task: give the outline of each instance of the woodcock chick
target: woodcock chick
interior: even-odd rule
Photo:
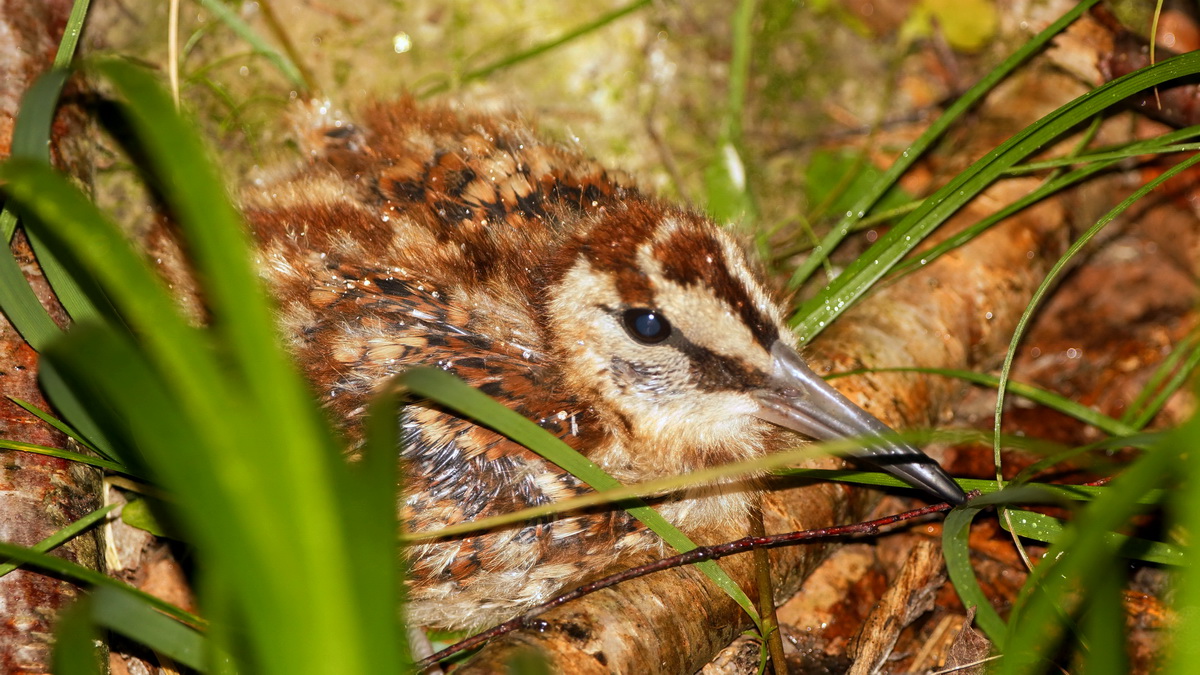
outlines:
[[[782,315],[731,238],[700,215],[658,202],[574,150],[539,141],[519,119],[405,101],[372,107],[354,124],[343,122],[315,103],[299,132],[311,161],[298,171],[257,181],[243,196],[248,219],[260,243],[261,267],[279,301],[282,327],[312,382],[353,441],[370,395],[390,376],[416,364],[440,366],[540,424],[624,483],[636,482],[768,453],[783,443],[780,425],[817,439],[875,434],[888,428],[833,390],[803,364]],[[629,553],[660,548],[659,540],[620,510],[607,508],[411,548],[410,615],[421,625],[472,629],[504,620],[570,586],[612,570]],[[402,414],[405,464],[401,522],[410,531],[421,532],[579,495],[590,489],[570,475],[509,440],[432,405],[414,404]],[[933,461],[908,445],[880,439],[865,454],[890,472],[945,499],[961,502],[962,491]],[[657,504],[666,517],[686,530],[720,519],[745,519],[752,491],[696,491]]]

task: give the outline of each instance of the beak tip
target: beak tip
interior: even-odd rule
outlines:
[[[911,486],[919,488],[939,499],[956,506],[966,502],[966,494],[954,479],[947,474],[941,466],[926,457],[927,461],[893,465],[881,467],[887,472],[900,479]]]

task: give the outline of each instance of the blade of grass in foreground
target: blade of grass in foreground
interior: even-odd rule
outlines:
[[[621,488],[620,483],[604,472],[601,468],[531,421],[465,384],[453,375],[433,368],[417,368],[406,372],[397,379],[401,385],[419,395],[435,401],[478,421],[535,452],[561,467],[599,491]],[[639,499],[628,499],[618,503],[681,553],[691,550],[697,546],[656,511]],[[714,562],[708,561],[695,566],[735,600],[757,624],[761,622],[753,603],[729,576]]]
[[[1200,613],[1195,610],[1200,607],[1200,566],[1197,562],[1197,539],[1193,536],[1187,541],[1187,555],[1191,564],[1181,569],[1175,582],[1177,588],[1173,604],[1179,618],[1169,642],[1166,672],[1172,675],[1182,675],[1195,672],[1196,664],[1200,662]],[[1182,454],[1180,465],[1183,489],[1172,491],[1169,502],[1170,529],[1188,533],[1200,532],[1200,472],[1200,453],[1193,450]],[[1200,417],[1194,415],[1178,432],[1174,441],[1184,448],[1200,448]]]
[[[108,672],[102,659],[107,656],[106,650],[96,648],[101,636],[91,619],[91,597],[83,596],[59,615],[55,633],[52,656],[52,672],[58,675],[100,675]]]
[[[207,572],[201,594],[232,628],[220,634],[238,644],[237,654],[251,654],[253,671],[270,673],[398,671],[404,659],[398,644],[395,537],[363,537],[352,521],[363,517],[357,491],[374,489],[375,483],[354,478],[304,384],[282,354],[250,260],[245,234],[194,128],[177,118],[168,96],[155,81],[128,63],[98,65],[124,104],[156,178],[190,238],[219,329],[202,331],[189,325],[144,260],[132,251],[119,229],[62,178],[41,167],[14,162],[0,168],[13,198],[41,215],[45,237],[66,262],[89,272],[120,311],[123,325],[79,324],[47,350],[47,357],[86,407],[113,417],[103,421],[141,451],[163,485],[177,498],[180,519]],[[388,513],[373,516],[394,523],[394,484],[386,495],[366,501],[388,504]]]
[[[29,159],[50,165],[51,127],[63,87],[70,73],[60,68],[41,75],[25,93],[13,130],[12,157]],[[27,225],[25,231],[44,275],[54,291],[56,298],[73,320],[87,320],[99,315],[98,305],[92,301],[81,285],[87,279],[77,279],[40,240],[37,228],[32,228]],[[21,214],[25,218],[37,216]]]
[[[1059,540],[1047,552],[1026,581],[1008,621],[1008,636],[998,671],[1002,675],[1041,672],[1052,660],[1064,633],[1065,617],[1075,616],[1087,596],[1078,591],[1099,586],[1101,576],[1120,572],[1122,565],[1116,562],[1116,549],[1108,534],[1122,528],[1143,508],[1138,501],[1151,490],[1167,486],[1178,473],[1170,468],[1179,458],[1171,448],[1183,440],[1175,437],[1161,447],[1148,451],[1112,482],[1111,489],[1082,510],[1063,531]]]

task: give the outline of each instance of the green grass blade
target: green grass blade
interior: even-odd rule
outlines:
[[[96,648],[101,636],[90,619],[92,602],[90,597],[85,596],[77,601],[59,615],[56,627],[52,656],[52,672],[56,675],[102,675],[109,672],[105,660],[106,650]]]
[[[47,412],[43,411],[27,401],[10,396],[6,397],[14,403],[58,431],[82,445],[93,451],[99,452],[95,446],[71,427]]]
[[[1099,0],[1084,0],[1031,39],[952,104],[895,162],[873,188],[860,199],[833,228],[814,251],[793,274],[788,287],[794,289],[802,285],[820,265],[823,259],[830,255],[853,228],[856,221],[863,218],[900,178],[946,131],[953,123],[977,103],[1000,82],[1018,67],[1038,52],[1055,36],[1095,4]],[[798,312],[798,316],[805,316],[811,308]],[[812,335],[802,331],[810,340]]]
[[[107,460],[56,448],[7,440],[0,440],[0,448],[54,457],[84,464],[120,473],[130,473],[124,465]]]
[[[183,665],[201,672],[206,672],[208,650],[205,637],[197,631],[168,617],[131,595],[106,586],[98,588],[92,593],[92,619],[96,624],[123,635],[162,654]]]
[[[1073,127],[1140,91],[1169,81],[1200,72],[1200,52],[1193,52],[1163,62],[1112,81],[1059,108],[1017,134],[963,171],[883,236],[866,252],[852,263],[817,297],[805,303],[791,319],[802,342],[808,342],[860,298],[883,276],[939,226],[1011,167]]]
[[[308,85],[299,69],[294,63],[267,42],[237,15],[232,6],[218,0],[197,0],[198,4],[214,14],[218,20],[227,26],[257,52],[265,56],[289,81],[294,86],[304,90],[308,90]]]
[[[1072,258],[1078,254],[1102,229],[1134,203],[1143,198],[1158,186],[1200,162],[1200,155],[1194,155],[1167,170],[1132,193],[1080,236],[1048,271],[1046,277],[1032,295],[1014,330],[1001,370],[1001,376],[997,390],[997,400],[994,418],[994,428],[997,440],[993,447],[994,461],[998,477],[1001,469],[999,434],[1002,427],[1002,420],[1005,397],[1013,361],[1017,352],[1017,347],[1021,340],[1036,308]],[[1200,52],[1195,52],[1196,57],[1200,57]]]
[[[982,507],[968,506],[953,509],[944,519],[942,543],[948,574],[964,606],[969,609],[976,608],[975,620],[999,650],[1003,650],[1007,632],[1004,622],[993,607],[980,586],[971,563],[968,540],[971,523]]]
[[[26,342],[37,351],[41,351],[48,343],[61,334],[61,330],[46,311],[38,300],[15,259],[9,247],[5,245],[0,250],[0,309]],[[17,222],[14,216],[11,222]]]
[[[461,84],[485,78],[496,72],[542,55],[560,46],[603,27],[625,16],[650,5],[652,0],[635,0],[591,21],[575,28],[554,39],[540,43],[528,49],[503,57],[484,66],[469,71],[456,78],[455,84]],[[444,82],[432,86],[420,92],[419,97],[425,98],[451,89],[452,82]]]
[[[96,587],[109,587],[123,593],[131,594],[155,609],[179,621],[194,626],[203,627],[207,624],[203,619],[140,590],[98,572],[60,558],[19,546],[0,541],[0,556],[17,560],[26,565],[48,571],[81,584]]]
[[[865,472],[846,469],[837,470],[827,469],[783,469],[774,473],[779,477],[818,481],[836,481],[864,485],[901,488],[911,488],[908,485],[890,476],[876,472]],[[1059,504],[1069,501],[1091,501],[1111,491],[1110,487],[1081,485],[1067,485],[1043,483],[1028,483],[1027,485],[1038,489],[1041,497],[1036,501]],[[978,490],[984,495],[996,494],[1014,483],[998,484],[993,480],[959,478],[955,480],[966,491]],[[1167,495],[1161,490],[1152,490],[1138,498],[1138,503],[1144,505],[1154,505],[1161,504]]]
[[[90,4],[90,0],[74,0],[71,11],[68,17],[53,64],[55,69],[65,69],[70,65],[76,53],[79,41],[82,35],[87,14]]]
[[[64,70],[52,70],[40,76],[26,92],[13,129],[12,157],[31,159],[50,165],[51,125],[54,119],[59,98],[69,72]],[[39,228],[27,226],[25,230],[42,271],[62,306],[74,320],[85,320],[97,317],[99,310],[84,291],[85,279],[76,279],[62,264],[53,253],[42,244],[38,235]],[[22,219],[36,218],[36,214],[17,213]]]
[[[41,553],[46,553],[63,544],[88,529],[115,509],[118,506],[114,504],[95,510],[52,534],[31,547],[30,550]],[[10,562],[0,563],[0,578],[16,569],[20,565]]]
[[[1039,185],[1037,188],[981,220],[948,237],[922,253],[919,259],[911,259],[898,263],[893,271],[891,278],[895,278],[918,270],[945,254],[968,243],[992,227],[1027,208],[1064,190],[1069,187],[1080,183],[1117,164],[1117,159],[1104,163],[1092,164],[1070,172]]]
[[[17,219],[13,204],[7,200],[0,215],[0,234],[5,245],[0,250],[0,308],[22,336],[37,352],[62,332],[38,300],[15,259],[8,244],[15,232]],[[14,130],[12,145],[12,156],[45,157],[48,162],[48,145],[50,138],[50,128],[59,91],[66,76],[62,71],[51,71],[38,79],[24,98]]]
[[[1186,565],[1185,553],[1178,547],[1165,543],[1109,532],[1104,535],[1120,556],[1152,563],[1179,566]],[[1024,510],[1010,509],[1012,532],[1020,536],[1052,544],[1060,541],[1064,528],[1064,521],[1042,514]],[[1008,521],[1002,518],[999,524],[1008,531]]]
[[[1174,580],[1175,590],[1172,606],[1179,615],[1169,640],[1164,671],[1170,675],[1182,675],[1193,673],[1200,662],[1200,612],[1195,611],[1200,605],[1200,565],[1197,564],[1197,540],[1189,535],[1186,547],[1191,564],[1180,570]],[[1169,497],[1170,529],[1188,533],[1200,532],[1200,488],[1200,453],[1189,451],[1182,454],[1179,466],[1183,488],[1174,490]],[[1174,441],[1184,448],[1200,448],[1200,417],[1193,415],[1176,433]]]
[[[1097,586],[1100,576],[1119,572],[1122,566],[1116,559],[1116,548],[1108,534],[1125,526],[1142,508],[1137,502],[1150,491],[1162,487],[1173,478],[1171,467],[1178,457],[1167,447],[1161,447],[1144,454],[1111,483],[1111,489],[1079,512],[1027,579],[1008,622],[1008,638],[998,672],[1002,674],[1022,674],[1039,671],[1051,662],[1064,633],[1064,621],[1078,612],[1083,596],[1077,591]]]
[[[1188,143],[1166,144],[1165,135],[1137,143],[1132,143],[1117,149],[1080,155],[1076,155],[1017,165],[1007,171],[1008,176],[1078,165],[1100,164],[1108,166],[1115,162],[1141,158],[1147,156],[1194,152],[1200,150],[1200,143]],[[1170,134],[1175,137],[1184,132],[1186,138],[1194,137],[1197,132],[1196,127],[1190,127]]]
[[[1030,206],[1059,192],[1119,165],[1124,159],[1163,152],[1183,151],[1188,145],[1170,145],[1179,140],[1196,136],[1200,131],[1196,126],[1147,140],[1129,144],[1116,151],[1087,156],[1073,156],[1040,163],[1019,165],[1008,172],[1013,173],[1019,169],[1046,168],[1076,164],[1083,166],[1048,180],[1034,190],[978,222],[956,233],[922,253],[920,259],[910,259],[898,263],[893,271],[892,278],[915,271],[948,252],[966,244],[990,228]]]
[[[467,385],[449,373],[431,368],[415,368],[398,376],[398,383],[415,393],[449,407],[515,441],[544,457],[599,491],[618,489],[622,485],[589,460],[548,432],[522,416]],[[617,503],[680,552],[692,550],[697,546],[673,525],[639,499],[628,499]],[[753,603],[723,570],[711,561],[695,565],[736,601],[758,623],[759,619]]]
[[[1137,428],[1107,416],[1070,399],[1035,386],[1009,380],[1008,390],[1017,395],[1095,427],[1112,436],[1130,436],[1137,433]],[[834,379],[866,372],[887,373],[891,372],[904,373],[921,373],[944,376],[998,389],[1001,378],[989,374],[956,369],[920,368],[875,368],[867,370],[849,371],[829,376],[825,379]]]

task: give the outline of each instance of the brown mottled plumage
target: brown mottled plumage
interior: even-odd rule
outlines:
[[[368,397],[387,377],[414,365],[438,365],[534,420],[625,482],[635,482],[768,452],[778,444],[780,414],[792,414],[778,400],[808,399],[802,384],[782,383],[780,352],[795,355],[779,306],[771,300],[730,238],[702,217],[654,200],[575,151],[539,141],[519,120],[403,101],[369,108],[354,125],[336,120],[315,104],[300,133],[312,157],[305,167],[256,182],[242,195],[246,214],[260,244],[260,265],[280,304],[280,325],[327,407],[355,440]],[[610,570],[631,553],[661,546],[621,510],[600,510],[412,548],[411,614],[420,624],[464,629],[500,621],[568,586]],[[581,482],[508,439],[434,407],[411,405],[402,417],[407,480],[401,511],[403,525],[416,533],[586,493]],[[665,516],[685,529],[745,516],[749,490],[693,493],[659,504]],[[832,422],[809,435],[870,431],[860,422],[848,432]]]

